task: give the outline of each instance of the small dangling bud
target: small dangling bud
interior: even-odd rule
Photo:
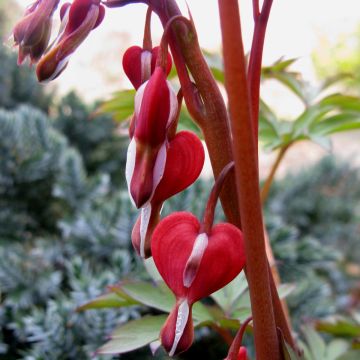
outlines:
[[[105,12],[105,8],[100,4],[100,0],[75,0],[70,4],[64,4],[60,13],[63,22],[62,26],[63,30],[49,51],[42,57],[37,66],[36,71],[39,82],[51,81],[60,75],[67,65],[70,57],[81,44],[93,29],[97,27],[103,20]]]

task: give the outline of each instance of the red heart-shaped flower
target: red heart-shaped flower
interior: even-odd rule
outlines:
[[[126,50],[123,56],[122,62],[125,73],[136,90],[143,84],[143,83],[149,79],[155,68],[158,55],[159,51],[159,47],[155,47],[150,51],[142,48],[138,46],[133,46]],[[168,75],[171,69],[172,65],[172,59],[169,53],[167,59],[167,64],[166,75]]]
[[[146,258],[151,256],[151,251],[150,244],[153,231],[160,219],[160,210],[164,201],[179,192],[185,189],[193,183],[199,176],[203,166],[205,157],[203,145],[196,135],[188,131],[181,131],[171,140],[168,146],[166,163],[163,176],[153,195],[150,205],[146,205],[147,209],[143,209],[134,226],[132,233],[132,242],[135,249],[141,256]],[[147,223],[141,227],[142,219],[146,219]],[[144,217],[144,212],[150,212],[151,213]]]
[[[199,262],[196,274],[189,287],[184,286],[184,273],[195,244],[200,232],[200,224],[197,218],[190,213],[182,212],[178,212],[170,215],[162,220],[158,225],[154,231],[151,244],[152,254],[157,268],[165,282],[179,299],[184,298],[191,304],[207,296],[221,288],[227,284],[236,277],[243,268],[245,264],[245,252],[242,234],[240,230],[231,224],[223,223],[215,225],[208,236],[208,242],[206,247]]]

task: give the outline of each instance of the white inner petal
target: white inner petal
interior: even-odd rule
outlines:
[[[192,251],[189,257],[186,265],[184,270],[183,279],[183,283],[185,287],[189,288],[193,282],[195,278],[197,273],[203,256],[208,245],[208,235],[205,233],[200,233],[195,240]]]
[[[167,155],[167,142],[165,141],[161,147],[157,155],[156,161],[154,166],[153,175],[153,188],[151,197],[151,199],[153,195],[163,176],[165,168]],[[176,166],[176,164],[173,165]]]
[[[138,89],[135,95],[134,104],[135,112],[136,116],[139,116],[140,111],[143,97],[144,92],[148,81],[147,81],[141,85]]]
[[[140,256],[145,259],[145,240],[151,214],[152,209],[150,203],[149,203],[142,208],[141,207],[140,227]]]
[[[150,78],[151,74],[151,65],[152,53],[149,51],[146,50],[141,53],[141,82],[147,81]]]
[[[133,137],[128,147],[125,173],[128,189],[129,194],[132,202],[135,206],[135,203],[133,199],[130,191],[130,187],[132,178],[134,172],[136,156],[136,142],[134,137]]]
[[[179,306],[177,315],[175,331],[174,341],[171,349],[169,353],[169,357],[174,355],[179,342],[180,341],[186,326],[189,316],[189,306],[186,300],[184,300]]]
[[[176,115],[178,111],[178,101],[177,96],[172,87],[171,83],[167,80],[167,82],[169,93],[170,108],[169,115],[167,122],[167,127],[169,127],[171,123],[175,118]]]

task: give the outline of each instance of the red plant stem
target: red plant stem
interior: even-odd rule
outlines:
[[[266,29],[273,0],[264,0],[264,1],[260,14],[259,11],[259,7],[258,0],[253,0],[254,18],[255,26],[251,49],[250,54],[248,72],[248,80],[251,103],[252,120],[253,120],[255,137],[257,140],[258,132],[259,105],[260,93],[261,67]]]
[[[252,320],[252,316],[249,316],[244,322],[236,335],[236,336],[232,343],[227,356],[225,360],[237,360],[239,352],[242,342],[243,336],[245,332],[247,326]]]
[[[240,22],[239,8],[237,0],[218,0],[220,15],[223,45],[225,76],[225,84],[228,96],[230,116],[233,138],[233,145],[238,198],[242,223],[247,261],[247,272],[254,325],[254,337],[257,360],[264,360],[269,359],[269,353],[274,360],[280,359],[279,345],[272,302],[268,264],[265,247],[262,212],[260,198],[259,182],[257,166],[257,144],[255,144],[246,73],[246,69]]]
[[[144,32],[143,41],[143,49],[145,50],[152,51],[152,45],[151,26],[151,20],[152,10],[150,6],[149,6],[147,10],[145,22]]]
[[[258,17],[260,12],[259,5],[259,0],[252,0],[253,4],[253,17],[255,22],[257,18]]]
[[[209,235],[210,235],[213,224],[216,205],[224,183],[231,170],[233,170],[234,166],[234,161],[225,166],[217,178],[210,194],[208,201],[206,205],[200,232],[204,232]]]

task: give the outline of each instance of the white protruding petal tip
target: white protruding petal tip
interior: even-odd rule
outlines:
[[[169,353],[169,356],[173,356],[175,354],[179,341],[180,341],[185,329],[189,316],[190,311],[189,306],[186,299],[179,305],[178,310],[176,322],[175,331],[174,341],[171,349]]]

